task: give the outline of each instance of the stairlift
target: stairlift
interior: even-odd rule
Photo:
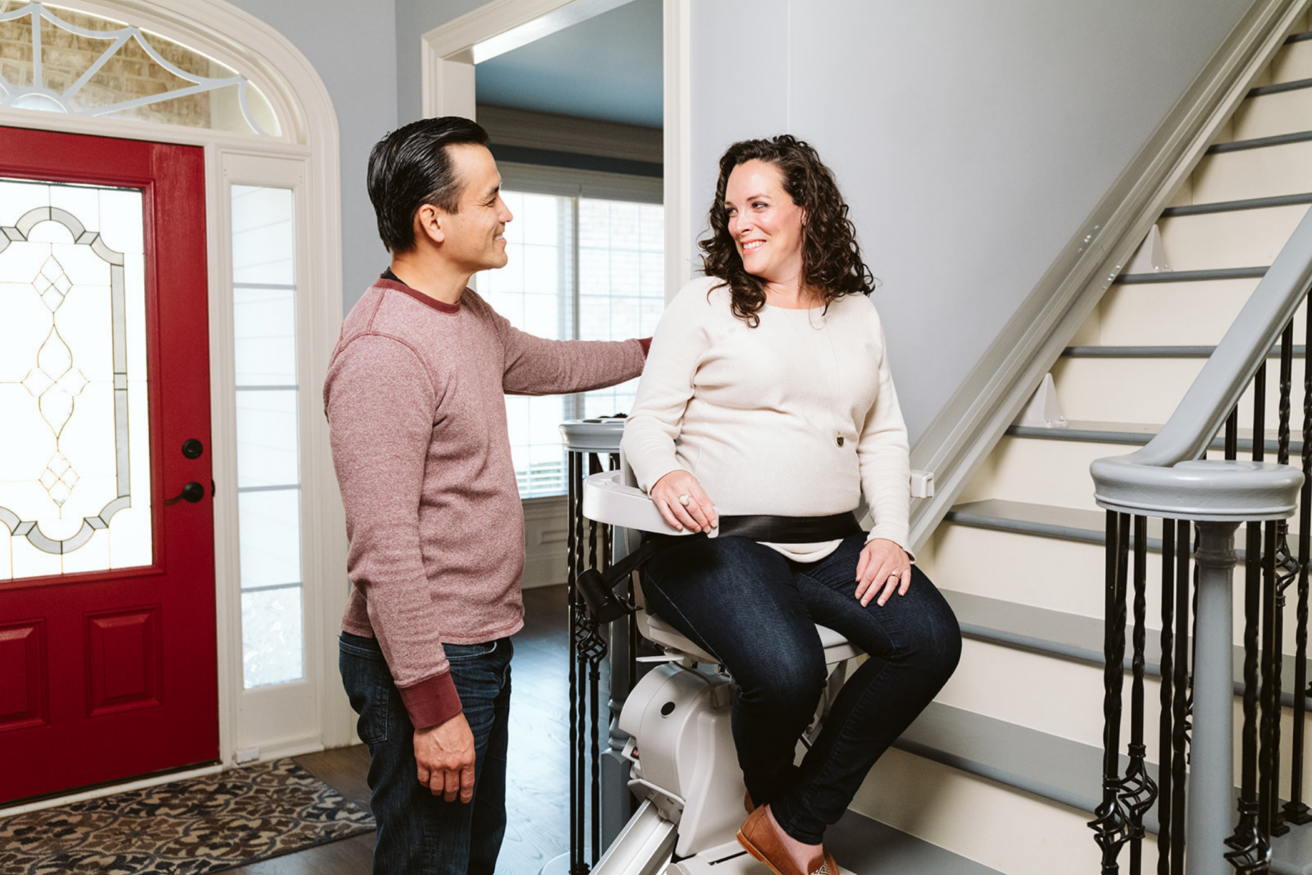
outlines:
[[[659,664],[639,681],[624,702],[618,727],[629,736],[621,754],[631,763],[629,790],[643,802],[593,869],[594,875],[759,875],[768,871],[739,845],[734,835],[746,816],[743,804],[745,790],[730,728],[730,708],[734,690],[733,680],[718,668],[718,660],[644,608],[640,586],[635,579],[638,633],[665,650]],[[628,552],[636,548],[640,532],[687,535],[668,526],[649,497],[639,489],[624,482],[624,469],[590,475],[583,485],[583,515],[589,519],[615,527],[617,543]],[[807,745],[818,734],[820,725],[845,677],[846,662],[861,653],[836,632],[817,625],[832,674],[815,716],[802,741]]]

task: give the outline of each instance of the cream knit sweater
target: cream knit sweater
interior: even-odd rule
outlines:
[[[663,313],[622,439],[622,449],[644,491],[668,472],[682,467],[696,476],[721,515],[763,514],[817,517],[854,510],[863,495],[875,521],[869,537],[892,540],[908,551],[909,459],[907,434],[894,389],[879,316],[867,297],[853,294],[834,301],[827,309],[793,310],[764,306],[754,329],[731,313],[729,291],[712,278],[701,278],[687,284]],[[795,561],[815,561],[833,551],[838,543],[771,545]]]

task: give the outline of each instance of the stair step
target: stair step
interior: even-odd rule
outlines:
[[[938,875],[1001,875],[997,870],[973,861],[874,820],[849,809],[837,823],[825,831],[825,844],[844,871],[860,875],[902,875],[906,873],[934,873]]]
[[[1252,88],[1245,97],[1250,98],[1299,90],[1308,88],[1312,88],[1312,79],[1301,79],[1297,80]]]
[[[1137,446],[1144,446],[1162,429],[1159,425],[1076,420],[1070,420],[1064,428],[1015,425],[1008,427],[1005,436],[1035,439]],[[1277,432],[1273,429],[1267,431],[1263,447],[1268,459],[1274,459],[1279,449]],[[1250,454],[1253,445],[1252,429],[1240,428],[1238,432],[1238,448],[1241,453]],[[1296,463],[1302,452],[1302,441],[1291,437],[1289,448],[1292,463]],[[1224,438],[1222,434],[1210,444],[1209,450],[1224,451]]]
[[[1216,350],[1216,345],[1082,345],[1066,347],[1063,351],[1064,356],[1075,358],[1209,358]],[[1306,354],[1306,345],[1296,344],[1292,348],[1293,357],[1302,359]],[[1278,342],[1268,353],[1268,358],[1279,358],[1282,352]]]
[[[1168,218],[1211,214],[1299,205],[1312,204],[1312,192],[1235,200],[1210,203],[1186,205],[1168,208],[1162,211],[1161,218]],[[1312,84],[1312,79],[1304,80]]]
[[[1188,270],[1164,271],[1155,273],[1123,274],[1117,278],[1116,282],[1123,285],[1187,282],[1206,280],[1247,279],[1264,277],[1268,269],[1267,265],[1257,267],[1241,267]]]
[[[1212,145],[1206,150],[1205,155],[1212,155],[1306,142],[1312,142],[1312,131],[1300,131],[1264,137],[1260,137]]]
[[[1103,752],[1099,748],[940,703],[932,703],[893,746],[909,753],[1091,814],[1099,803]],[[1312,826],[1292,827],[1286,835],[1273,838],[1272,872],[1281,875],[1312,875]],[[1155,811],[1145,816],[1145,827],[1151,834],[1158,832]],[[1148,773],[1155,779],[1159,769],[1155,763],[1148,765]]]

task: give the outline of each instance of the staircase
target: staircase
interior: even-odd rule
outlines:
[[[1094,459],[1127,452],[1148,442],[1170,415],[1312,201],[1312,21],[1303,19],[1157,222],[1170,271],[1122,274],[1078,332],[1053,370],[1066,427],[1012,426],[1002,438],[919,557],[919,563],[944,591],[960,619],[967,640],[959,670],[937,700],[871,774],[853,810],[1008,875],[1099,872],[1100,854],[1087,823],[1102,797],[1104,513],[1094,502],[1089,466]],[[1312,874],[1311,824],[1274,839],[1273,872]],[[1148,761],[1156,777],[1157,635],[1162,622],[1148,614]],[[1160,565],[1160,523],[1149,527],[1148,605],[1159,605],[1154,564]],[[1294,625],[1292,604],[1284,628],[1284,678],[1293,677]],[[1275,458],[1276,391],[1266,397],[1268,458]],[[1295,380],[1302,376],[1303,311],[1295,320]],[[1143,871],[1157,871],[1156,846],[1151,835],[1143,846]],[[1240,423],[1251,420],[1251,389],[1239,403]],[[1240,431],[1240,459],[1252,452],[1252,434]],[[1289,792],[1289,758],[1286,744],[1280,787]],[[1237,600],[1235,644],[1242,644],[1242,607]],[[1240,692],[1242,648],[1236,647],[1236,694]],[[1150,834],[1157,830],[1155,809],[1145,819]],[[1283,699],[1290,706],[1292,683],[1286,679]],[[1130,871],[1128,850],[1121,855],[1122,871]],[[1283,735],[1290,738],[1290,715],[1285,713]]]

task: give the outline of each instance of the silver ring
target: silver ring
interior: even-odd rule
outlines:
[[[678,500],[680,504],[684,507],[688,507],[690,503],[690,497],[687,493],[678,495]]]

